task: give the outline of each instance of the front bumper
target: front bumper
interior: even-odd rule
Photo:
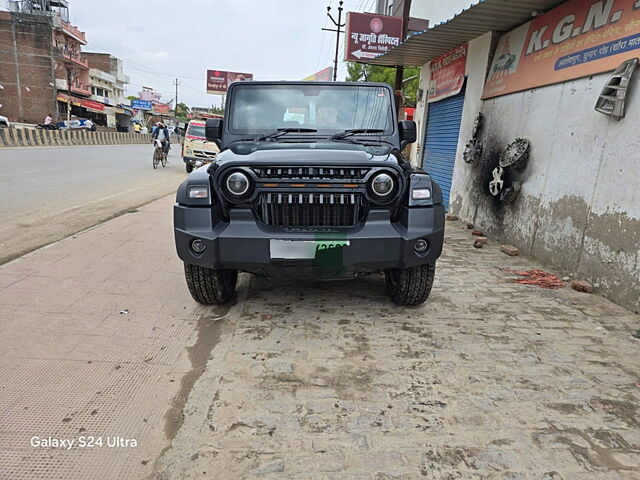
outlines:
[[[370,210],[366,223],[356,229],[332,232],[287,232],[258,224],[252,211],[248,209],[232,209],[228,222],[218,219],[209,207],[188,207],[175,204],[174,211],[175,240],[178,256],[186,263],[217,269],[234,269],[271,277],[286,276],[317,276],[322,275],[336,277],[383,271],[388,269],[407,268],[433,262],[441,255],[444,235],[444,207],[440,205],[423,208],[405,208],[397,222],[391,222],[389,210]],[[283,260],[271,258],[271,239],[325,242],[332,240],[349,244],[327,253],[317,252],[315,259]],[[427,240],[429,247],[426,252],[419,254],[413,249],[418,239]],[[201,239],[207,248],[199,254],[191,250],[191,241]]]

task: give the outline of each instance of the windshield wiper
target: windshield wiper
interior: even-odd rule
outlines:
[[[281,137],[290,133],[316,133],[317,131],[316,129],[304,128],[281,128],[274,132],[257,138],[256,137],[255,141],[260,141],[273,140]]]
[[[354,129],[346,130],[343,132],[333,135],[329,140],[337,140],[346,138],[354,135],[363,134],[377,134],[384,133],[384,130],[380,129],[368,129],[362,128],[360,129]]]

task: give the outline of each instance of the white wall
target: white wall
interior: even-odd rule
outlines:
[[[459,151],[452,194],[452,210],[495,237],[499,237],[553,266],[562,273],[572,273],[593,283],[599,291],[623,305],[638,311],[640,307],[640,159],[640,139],[637,120],[640,113],[640,82],[638,76],[634,79],[627,109],[627,119],[617,121],[594,111],[596,100],[609,75],[605,74],[500,97],[484,102],[482,110],[486,118],[484,133],[485,151],[481,163],[469,165],[463,162]],[[519,197],[509,206],[500,205],[488,193],[486,176],[496,163],[500,152],[518,137],[528,138],[532,145],[531,161],[519,180],[524,181]]]

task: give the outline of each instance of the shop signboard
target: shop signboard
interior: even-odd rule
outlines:
[[[621,63],[631,58],[640,56],[640,0],[570,0],[505,35],[500,38],[484,90],[483,99],[490,98],[614,70]]]
[[[218,70],[207,70],[207,94],[217,94],[222,95],[226,94],[229,86],[236,81],[248,81],[253,80],[253,74],[249,73],[230,72]]]
[[[158,114],[167,114],[169,113],[171,109],[170,105],[166,104],[154,103],[153,106],[153,113]]]
[[[365,63],[386,53],[401,43],[403,38],[403,18],[355,12],[347,12],[346,44],[344,61]]]
[[[428,96],[428,102],[435,102],[458,94],[462,90],[465,78],[468,44],[464,44],[431,61],[430,68],[430,76]]]
[[[303,78],[303,81],[332,81],[334,68],[332,67],[327,67],[307,77]]]
[[[131,101],[131,105],[133,109],[140,110],[151,110],[153,106],[151,101],[139,99],[132,99]]]
[[[99,113],[103,113],[105,109],[105,108],[104,104],[90,100],[83,99],[81,102],[82,107],[87,109],[87,110]]]

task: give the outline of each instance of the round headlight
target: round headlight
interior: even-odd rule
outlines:
[[[230,193],[236,196],[241,196],[247,193],[248,189],[249,191],[250,183],[248,177],[244,173],[238,172],[234,172],[227,177],[226,182],[226,187]]]
[[[380,173],[373,178],[371,185],[374,194],[380,197],[386,197],[391,194],[394,188],[394,180],[389,174],[385,173]]]

